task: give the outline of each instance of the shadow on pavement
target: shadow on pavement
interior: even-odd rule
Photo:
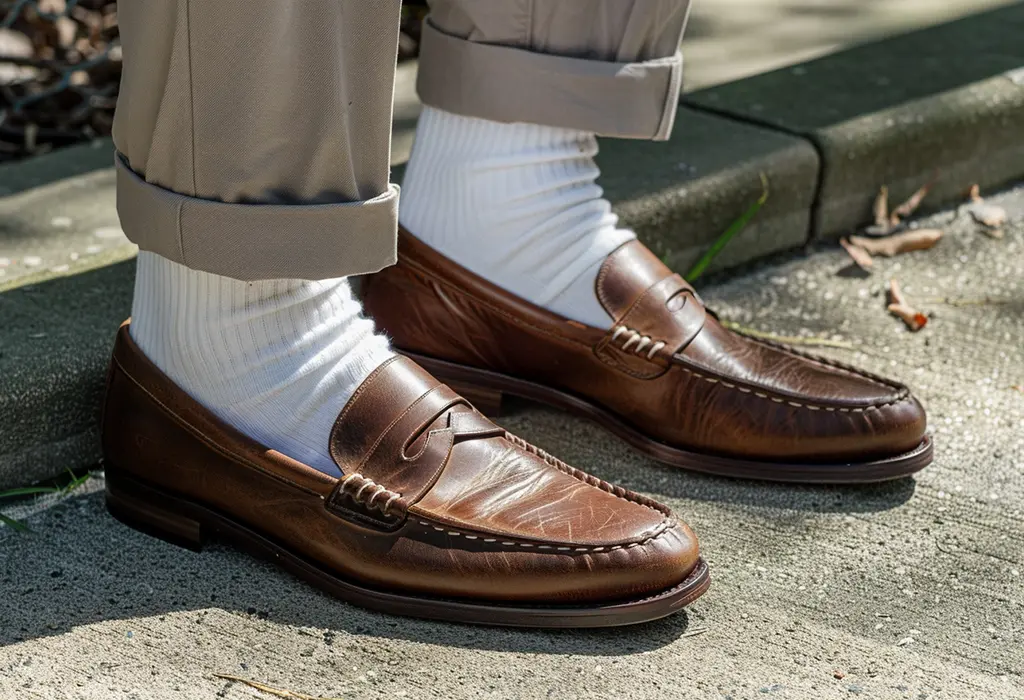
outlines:
[[[75,627],[107,620],[123,620],[129,630],[133,619],[211,608],[313,631],[328,644],[346,645],[348,635],[366,635],[473,649],[528,653],[620,656],[661,648],[685,634],[690,624],[686,612],[658,621],[633,627],[590,630],[537,630],[483,627],[426,621],[375,613],[336,600],[264,562],[221,545],[214,545],[197,554],[135,531],[114,520],[105,510],[102,492],[71,499],[28,521],[32,531],[26,534],[10,533],[0,538],[0,591],[0,646],[44,636],[59,635]]]
[[[635,453],[624,443],[588,421],[524,401],[512,400],[507,407],[511,411],[500,420],[507,428],[571,464],[613,483],[667,499],[686,499],[755,507],[761,509],[783,509],[814,513],[861,513],[885,511],[903,504],[913,496],[916,486],[913,477],[876,484],[846,486],[785,484],[710,476],[666,466]]]

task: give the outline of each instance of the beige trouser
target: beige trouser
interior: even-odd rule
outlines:
[[[118,211],[125,233],[142,248],[193,268],[240,279],[318,279],[373,272],[394,263],[399,189],[389,183],[390,133],[400,0],[119,0],[124,67],[115,121]],[[455,113],[506,122],[525,122],[573,128],[625,138],[666,139],[672,128],[681,79],[680,42],[690,0],[433,0],[422,38],[418,90],[425,104]]]

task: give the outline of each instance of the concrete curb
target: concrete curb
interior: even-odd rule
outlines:
[[[0,489],[50,478],[67,470],[94,465],[100,456],[97,437],[98,407],[103,388],[103,377],[117,320],[129,313],[134,265],[122,261],[134,255],[135,248],[121,235],[113,205],[114,189],[111,146],[108,139],[0,168],[0,251],[11,263],[0,269],[0,319],[4,319],[0,342]]]
[[[1024,76],[1012,70],[1024,65],[1024,44],[1013,40],[1024,34],[1024,6],[1017,5],[685,96],[674,136],[667,144],[603,141],[600,158],[606,191],[626,225],[632,226],[670,265],[683,272],[722,231],[760,195],[762,173],[768,178],[771,195],[763,210],[714,263],[720,270],[801,246],[814,237],[835,236],[867,222],[878,186],[888,184],[896,200],[940,172],[929,206],[957,199],[967,185],[977,182],[987,189],[1024,176]],[[124,239],[108,234],[116,226],[108,140],[0,169],[0,257],[23,257],[31,246],[38,251],[37,271],[10,268],[0,280],[0,315],[5,321],[0,343],[0,489],[46,479],[70,468],[86,467],[98,461],[97,420],[103,377],[114,332],[129,311],[134,266],[122,262],[134,252]],[[410,93],[413,81],[403,72],[399,84],[396,148],[407,151],[417,106]],[[92,254],[67,260],[70,251],[96,248],[97,233],[106,242]]]
[[[813,61],[686,95],[683,104],[718,115],[804,138],[816,147],[821,159],[821,177],[813,213],[813,235],[818,238],[835,238],[870,222],[872,202],[881,185],[888,185],[893,201],[901,201],[927,182],[934,182],[923,212],[962,200],[970,185],[979,184],[983,190],[1004,186],[1024,176],[1024,16],[1024,5],[1017,4],[937,26],[849,49]]]

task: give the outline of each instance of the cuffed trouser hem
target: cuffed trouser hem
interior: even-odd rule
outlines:
[[[669,57],[629,63],[592,60],[538,53],[512,47],[472,42],[445,33],[433,26],[427,17],[422,30],[417,88],[421,99],[425,104],[454,113],[502,122],[522,122],[590,131],[602,136],[643,139],[666,140],[670,135],[675,116],[682,77],[682,56],[679,52]]]
[[[242,280],[275,279],[323,279],[375,272],[396,262],[399,188],[394,185],[376,198],[353,203],[292,205],[229,203],[187,196],[148,183],[131,169],[122,154],[115,155],[118,214],[126,236],[143,250],[151,251],[190,268]]]

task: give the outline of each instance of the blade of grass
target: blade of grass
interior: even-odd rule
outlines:
[[[87,472],[81,476],[77,476],[68,468],[67,473],[69,479],[68,483],[62,487],[56,486],[36,486],[16,488],[0,492],[0,500],[35,495],[66,494],[71,492],[78,488],[88,481],[92,476],[92,472]]]
[[[20,487],[0,492],[0,500],[19,497],[60,494],[65,495],[80,487],[92,477],[92,473],[87,472],[81,476],[76,476],[71,470],[67,470],[70,481],[65,487],[46,486]],[[25,523],[0,513],[0,524],[7,525],[16,531],[24,533],[31,531]]]
[[[71,481],[63,488],[62,492],[65,494],[69,494],[84,484],[91,479],[92,473],[88,472],[77,478],[69,468],[67,471],[69,476],[71,477]]]
[[[706,253],[694,264],[685,277],[691,283],[701,276],[714,259],[735,235],[741,231],[758,212],[768,199],[769,194],[768,177],[762,172],[760,176],[762,187],[762,193],[758,199],[717,238]]]
[[[786,345],[797,345],[821,347],[828,347],[849,350],[857,349],[852,343],[821,337],[787,336],[757,330],[723,319],[722,325],[741,334]]]
[[[61,490],[53,487],[22,487],[0,492],[0,499],[11,498],[32,495],[50,494],[57,493]]]
[[[29,530],[28,526],[22,522],[4,515],[0,513],[0,523],[12,527],[15,531],[22,532],[28,532]]]
[[[278,688],[256,681],[246,679],[236,676],[227,674],[213,673],[214,677],[243,684],[266,693],[277,697],[298,700],[340,700],[331,698],[315,697],[299,692]]]

